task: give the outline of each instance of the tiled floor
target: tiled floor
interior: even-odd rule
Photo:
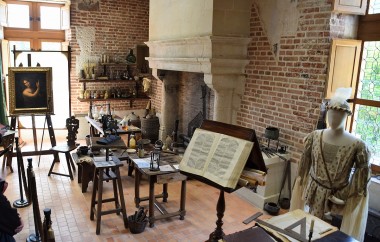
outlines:
[[[73,182],[67,177],[53,175],[49,178],[47,174],[52,160],[52,155],[41,156],[40,166],[38,168],[38,156],[33,157],[33,165],[36,176],[39,204],[42,218],[44,208],[51,208],[53,225],[56,241],[105,241],[109,242],[114,241],[204,241],[208,239],[209,235],[216,227],[216,205],[219,194],[218,190],[195,180],[187,181],[186,212],[185,220],[181,220],[177,217],[156,221],[154,229],[147,226],[142,234],[131,234],[128,229],[124,229],[121,217],[115,214],[102,216],[101,229],[101,235],[95,235],[95,221],[90,221],[90,203],[92,187],[91,181],[87,193],[82,193],[76,178]],[[226,210],[223,220],[223,228],[226,235],[249,227],[254,224],[243,225],[242,221],[259,210],[245,201],[233,194],[225,194],[226,204]],[[124,194],[126,202],[127,215],[133,214],[136,209],[134,205],[134,177],[127,177],[127,166],[123,166],[121,170]],[[9,169],[1,170],[0,176],[5,178],[10,183],[6,195],[11,203],[20,198],[16,160],[14,157],[13,162],[14,173],[10,173]],[[35,232],[32,205],[18,210],[25,224],[24,229],[14,237],[18,241],[24,241],[29,235]],[[169,184],[169,199],[165,206],[169,212],[179,209],[180,182]],[[148,191],[147,181],[143,180],[141,191],[142,195],[147,195]],[[111,183],[105,183],[105,196],[112,194]],[[60,164],[55,166],[60,170],[67,171],[63,155]],[[27,150],[31,148],[30,140],[22,150]],[[27,157],[24,156],[25,166]],[[141,204],[147,206],[146,201]]]

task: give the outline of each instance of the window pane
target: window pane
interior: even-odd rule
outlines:
[[[28,41],[9,41],[9,45],[11,50],[10,53],[10,60],[11,64],[10,65],[11,67],[15,67],[14,64],[14,55],[12,51],[13,50],[13,46],[16,46],[16,50],[30,50],[30,42]],[[27,55],[24,53],[20,53],[22,54],[19,54],[16,60],[16,67],[18,67],[21,62],[23,66],[26,67],[28,63],[27,62]]]
[[[354,120],[353,128],[352,133],[356,136],[362,139],[368,146],[371,152],[371,162],[380,165],[380,108],[360,105],[356,105],[355,109]]]
[[[368,14],[376,14],[380,13],[380,0],[370,0],[368,11]]]
[[[358,98],[379,101],[380,99],[380,41],[369,41],[364,43],[363,53],[359,81],[358,92],[357,96]]]
[[[41,42],[41,50],[47,51],[45,50],[56,51],[61,51],[61,43],[59,42]]]
[[[28,5],[14,4],[9,4],[7,5],[8,9],[8,21],[9,27],[20,28],[30,28],[30,22],[29,17],[30,19],[29,12],[29,7]]]
[[[60,28],[60,8],[58,7],[52,7],[42,6],[40,7],[41,19],[41,29],[52,29],[59,30]]]

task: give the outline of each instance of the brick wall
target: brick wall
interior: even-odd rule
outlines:
[[[78,82],[76,62],[81,52],[77,37],[77,27],[94,27],[95,31],[95,40],[91,42],[90,53],[86,53],[90,56],[99,57],[105,53],[109,54],[112,58],[116,57],[120,59],[125,60],[130,48],[134,48],[136,44],[140,44],[148,40],[149,26],[149,0],[101,0],[99,11],[82,11],[77,9],[77,1],[73,1],[71,5],[71,30],[67,34],[67,38],[70,43],[72,50],[71,77],[71,108],[73,113],[87,113],[89,104],[85,102],[79,102],[77,99],[82,84]],[[132,108],[129,101],[114,101],[111,102],[112,107],[116,110],[145,109],[148,100],[137,100],[133,102]],[[111,87],[122,89],[131,88],[133,83],[129,84],[105,82],[103,83],[88,83],[87,88],[95,90],[105,90]],[[124,67],[119,67],[121,72]],[[96,69],[101,72],[101,67]]]
[[[331,1],[311,0],[299,0],[297,6],[300,16],[296,34],[292,36],[282,36],[278,48],[278,58],[276,59],[262,25],[256,6],[253,4],[250,24],[252,41],[248,49],[250,62],[246,69],[247,77],[244,94],[242,98],[241,110],[238,114],[237,124],[255,129],[260,137],[267,126],[274,126],[280,128],[280,139],[288,144],[294,160],[298,161],[302,151],[302,139],[310,132],[316,128],[320,106],[325,88],[330,43],[331,37],[342,37],[344,30],[344,18],[340,15],[331,15]]]

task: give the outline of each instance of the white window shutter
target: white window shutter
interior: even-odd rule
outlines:
[[[6,2],[2,1],[0,1],[0,26],[6,27],[7,25],[7,6]]]
[[[70,29],[70,4],[66,3],[65,6],[61,7],[61,30],[65,30]]]

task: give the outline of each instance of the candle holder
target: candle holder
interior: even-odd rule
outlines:
[[[149,170],[152,171],[158,171],[160,170],[159,166],[160,160],[160,153],[161,153],[159,149],[155,148],[151,153],[150,167]]]

